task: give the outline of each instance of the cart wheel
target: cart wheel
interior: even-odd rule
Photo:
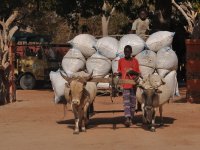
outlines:
[[[36,81],[33,75],[29,74],[24,74],[20,79],[19,84],[20,82],[20,87],[24,90],[30,90],[34,88],[35,86]]]

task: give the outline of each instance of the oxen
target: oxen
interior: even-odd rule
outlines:
[[[151,131],[155,131],[155,122],[156,112],[156,108],[159,108],[159,110],[161,121],[160,125],[163,125],[163,119],[162,114],[163,108],[163,104],[165,104],[170,98],[171,93],[170,90],[163,79],[158,75],[149,75],[147,78],[140,80],[137,90],[136,95],[137,100],[141,103],[141,105],[143,113],[143,123],[149,125]]]
[[[96,83],[92,82],[87,82],[91,77],[92,75],[87,76],[89,77],[71,77],[66,76],[61,73],[61,75],[67,82],[65,86],[65,99],[71,104],[72,110],[74,114],[75,121],[75,125],[74,134],[78,134],[80,130],[85,132],[86,130],[86,124],[88,123],[88,119],[89,119],[87,114],[89,106],[93,103],[94,99],[95,99],[97,90]]]

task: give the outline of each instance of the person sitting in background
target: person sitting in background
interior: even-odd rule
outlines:
[[[120,59],[118,65],[118,76],[121,76],[122,79],[136,79],[136,78],[140,73],[138,60],[135,58],[131,56],[132,52],[132,48],[130,45],[126,45],[124,49],[124,53],[125,57]],[[125,125],[126,127],[130,127],[132,123],[132,121],[136,107],[136,95],[135,97],[136,92],[136,88],[134,85],[130,84],[123,84],[123,101],[124,107],[125,121]]]
[[[134,21],[132,25],[132,30],[131,28],[132,32],[130,33],[136,34],[142,38],[142,39],[146,41],[147,38],[149,34],[149,26],[150,22],[148,18],[147,17],[147,11],[145,9],[141,9],[139,12],[139,18]]]

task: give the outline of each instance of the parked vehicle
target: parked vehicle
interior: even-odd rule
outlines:
[[[55,71],[59,69],[63,55],[68,51],[69,47],[69,45],[65,44],[49,44],[50,41],[44,36],[38,35],[34,35],[30,34],[32,35],[16,36],[14,37],[17,38],[17,44],[15,50],[15,74],[16,84],[20,86],[23,89],[34,89],[37,83],[45,82],[49,82],[49,75],[50,71]]]

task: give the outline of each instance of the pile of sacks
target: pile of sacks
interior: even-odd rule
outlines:
[[[160,75],[165,79],[167,84],[172,90],[172,96],[174,95],[177,88],[176,70],[178,65],[178,61],[177,57],[175,53],[171,48],[174,33],[166,31],[160,31],[150,35],[146,42],[135,34],[128,34],[123,36],[119,41],[112,37],[103,37],[97,40],[94,36],[87,34],[80,34],[73,38],[70,42],[73,46],[63,58],[62,63],[62,67],[65,73],[69,76],[73,75],[73,74],[83,70],[89,73],[93,72],[93,78],[104,77],[112,71],[113,73],[117,72],[118,65],[118,61],[121,57],[125,57],[123,52],[126,45],[130,45],[133,51],[132,55],[138,59],[141,73],[143,77],[156,73]],[[62,90],[55,90],[63,88],[63,84],[58,89],[54,84],[58,85],[60,79],[60,84],[63,83],[63,79],[60,78],[60,74],[57,72],[51,72],[50,75],[55,94],[57,95],[56,91],[63,93]],[[102,83],[96,86],[101,86],[106,87]],[[60,101],[58,97],[62,94],[59,94],[56,101]],[[58,83],[54,83],[55,79]],[[106,86],[110,86],[107,83]]]

